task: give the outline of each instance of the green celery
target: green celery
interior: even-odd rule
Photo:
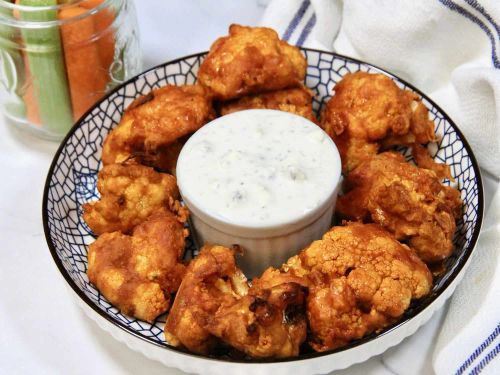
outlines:
[[[55,134],[64,134],[70,127],[72,123],[72,110],[60,36],[58,27],[54,26],[49,28],[33,29],[24,28],[22,32],[27,54],[29,67],[34,87],[34,92],[37,100],[40,117],[43,124],[49,131]],[[28,21],[37,21],[41,22],[57,20],[57,10],[45,10],[35,12],[21,11],[21,19]],[[57,0],[21,0],[19,4],[36,7],[57,5]]]
[[[24,67],[22,57],[16,42],[16,32],[14,27],[8,25],[4,22],[0,22],[0,60],[1,64],[0,68],[3,74],[3,79],[1,83],[6,91],[7,95],[4,104],[9,113],[20,118],[25,116],[26,110],[24,103],[22,99],[24,79]],[[11,9],[4,7],[0,7],[0,17],[5,18],[6,21],[13,18]],[[12,3],[12,0],[8,1],[4,1]]]

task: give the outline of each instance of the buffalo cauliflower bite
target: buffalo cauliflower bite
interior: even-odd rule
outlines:
[[[241,98],[233,101],[223,103],[220,111],[221,115],[224,115],[235,112],[248,109],[271,109],[289,112],[306,118],[317,124],[317,120],[313,112],[312,103],[312,95],[311,91],[304,87],[286,89],[247,96]]]
[[[304,314],[305,290],[300,284],[284,280],[261,287],[249,287],[244,276],[235,264],[233,250],[219,246],[203,247],[200,253],[190,264],[178,292],[173,306],[165,324],[165,336],[172,345],[181,346],[198,353],[211,354],[218,346],[226,345],[255,358],[298,356],[300,346],[306,337],[306,323]]]
[[[199,83],[209,88],[216,99],[229,100],[249,94],[282,89],[300,85],[304,80],[307,64],[299,49],[279,39],[277,34],[274,30],[263,27],[247,27],[234,24],[229,27],[229,35],[218,39],[211,47],[208,55],[201,65],[198,74]]]
[[[334,227],[323,236],[322,240],[316,241],[292,258],[282,267],[281,272],[306,279],[309,286],[309,293],[307,299],[307,313],[310,331],[309,344],[317,351],[324,351],[345,345],[351,341],[383,328],[398,320],[409,306],[412,299],[418,299],[428,294],[432,285],[432,277],[430,271],[412,250],[396,241],[394,237],[376,224],[368,224],[352,223],[343,227]]]
[[[88,253],[88,269],[87,274],[91,283],[114,305],[123,313],[152,323],[157,316],[167,311],[170,305],[170,295],[178,289],[186,268],[181,261],[183,256],[187,231],[184,227],[184,219],[165,209],[160,209],[151,215],[146,221],[135,227],[131,236],[119,232],[105,233],[90,245]]]
[[[101,196],[98,201],[89,203],[83,205],[83,218],[97,236],[107,232],[120,231],[127,234],[137,225],[143,221],[155,210],[162,207],[167,207],[180,197],[174,176],[157,172],[146,166],[131,164],[113,164],[105,166],[99,173],[97,187]]]
[[[165,323],[165,337],[170,344],[176,346],[182,346],[196,353],[209,353],[218,345],[218,341],[207,329],[208,317],[213,315],[222,304],[226,305],[234,300],[247,294],[248,290],[247,280],[235,264],[233,250],[220,246],[205,246],[196,257],[189,264],[186,273],[177,293],[174,303]]]
[[[345,194],[338,199],[336,211],[339,216],[351,220],[372,221],[379,224],[395,235],[398,240],[405,241],[415,250],[422,260],[429,263],[440,261],[449,256],[453,250],[453,237],[456,227],[456,219],[460,216],[461,205],[460,192],[456,189],[442,185],[436,173],[430,170],[419,168],[405,161],[404,157],[400,153],[387,152],[375,156],[364,162],[349,174],[344,183]]]
[[[396,145],[405,145],[422,144],[435,141],[434,126],[433,122],[429,120],[427,110],[416,94],[410,91],[401,89],[388,77],[382,74],[372,74],[364,72],[357,72],[346,75],[334,88],[335,94],[327,103],[321,117],[321,124],[323,128],[334,140],[340,152],[344,172],[348,173],[366,159],[376,154],[381,150]]]
[[[127,108],[119,124],[110,133],[104,141],[102,153],[103,164],[120,163],[131,159],[143,164],[149,165],[164,171],[172,171],[175,167],[176,161],[182,145],[190,135],[215,117],[211,101],[206,89],[198,85],[186,85],[180,86],[168,85],[152,91],[148,94],[137,99]]]

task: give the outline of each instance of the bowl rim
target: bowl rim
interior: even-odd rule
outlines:
[[[117,86],[109,92],[81,116],[70,129],[60,144],[54,156],[47,174],[44,188],[42,206],[42,218],[45,238],[53,259],[62,276],[77,295],[95,312],[102,318],[126,332],[143,341],[163,349],[172,351],[185,356],[203,360],[226,363],[235,363],[243,365],[262,364],[274,364],[314,359],[347,351],[386,335],[394,331],[408,323],[434,304],[444,292],[461,273],[464,267],[468,262],[474,250],[478,240],[483,221],[484,209],[484,197],[483,186],[480,168],[471,147],[465,137],[456,124],[441,107],[420,90],[400,77],[384,69],[370,63],[338,53],[312,48],[299,47],[302,52],[312,52],[331,55],[346,61],[369,66],[398,81],[417,93],[439,111],[458,134],[467,152],[476,175],[478,196],[478,215],[477,222],[465,254],[459,261],[449,278],[443,284],[440,290],[427,301],[414,307],[413,314],[387,327],[380,333],[374,333],[352,342],[345,346],[323,352],[314,352],[302,354],[296,357],[272,359],[248,359],[219,358],[211,356],[195,354],[184,349],[156,341],[133,330],[122,322],[115,320],[103,310],[96,305],[78,286],[71,278],[64,267],[62,260],[58,257],[56,248],[51,238],[48,223],[47,205],[51,179],[58,160],[67,142],[81,125],[82,121],[111,96],[124,87],[153,71],[186,59],[205,56],[208,51],[191,54],[159,64],[138,74]]]

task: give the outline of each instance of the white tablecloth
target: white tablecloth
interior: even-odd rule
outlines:
[[[52,260],[44,236],[41,218],[42,195],[46,174],[57,145],[16,132],[6,126],[0,119],[0,169],[3,173],[0,183],[0,374],[79,374],[86,375],[90,373],[109,374],[182,374],[178,370],[169,369],[132,351],[101,330],[87,318],[74,302],[74,293],[67,288],[63,279]],[[233,22],[252,25],[258,24],[266,0],[222,1],[200,0],[144,0],[136,1],[145,63],[144,69],[167,60],[207,49],[213,40],[226,33],[228,25]],[[340,373],[345,374],[394,374],[383,362],[381,356]],[[430,333],[422,345],[432,345],[434,326],[440,324],[439,313],[422,329]],[[423,357],[418,361],[412,358],[421,373],[430,373],[429,360]],[[490,199],[494,181],[485,176],[486,198]]]

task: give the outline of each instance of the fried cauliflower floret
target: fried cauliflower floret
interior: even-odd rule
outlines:
[[[201,65],[198,74],[199,83],[210,89],[216,99],[229,100],[249,94],[282,89],[300,85],[304,80],[307,64],[305,59],[300,50],[279,39],[278,35],[274,30],[263,27],[247,27],[234,24],[229,27],[229,36],[222,37],[216,40],[211,47],[208,55]]]
[[[289,112],[306,118],[313,122],[318,123],[313,111],[312,104],[312,95],[311,91],[303,87],[275,91],[247,96],[241,98],[233,101],[223,103],[220,111],[221,115],[224,115],[235,112],[248,109],[271,109]]]
[[[120,231],[124,233],[129,233],[133,227],[145,220],[152,212],[161,207],[169,207],[173,201],[179,198],[179,193],[176,183],[176,178],[172,175],[156,172],[152,168],[140,165],[130,164],[114,164],[105,166],[99,173],[97,187],[102,197],[97,201],[83,205],[83,218],[97,236],[107,232]]]
[[[412,155],[415,161],[419,168],[431,170],[435,172],[436,176],[440,179],[447,179],[451,181],[455,181],[451,174],[450,168],[447,164],[439,163],[435,162],[430,155],[427,149],[421,145],[416,144],[412,146]]]
[[[401,89],[387,76],[380,74],[372,74],[364,72],[356,72],[345,76],[335,87],[335,94],[328,102],[321,116],[321,125],[336,143],[342,159],[343,171],[347,173],[371,156],[375,155],[381,150],[396,145],[403,145],[422,144],[435,141],[434,126],[433,122],[429,120],[427,110],[417,95],[410,91]]]
[[[165,337],[170,344],[176,346],[182,346],[196,353],[210,353],[216,346],[218,341],[209,332],[207,328],[207,319],[214,314],[225,301],[232,301],[236,298],[247,294],[248,288],[246,277],[236,268],[233,251],[221,246],[205,246],[196,257],[190,263],[178,291],[173,305],[165,324]]]
[[[300,344],[306,339],[306,321],[303,313],[305,298],[304,288],[299,284],[291,282],[278,282],[266,288],[258,287],[249,288],[244,276],[235,264],[233,250],[219,246],[206,246],[190,264],[178,292],[173,306],[165,324],[165,336],[172,345],[182,346],[197,353],[209,354],[222,345],[229,346],[256,358],[298,356]]]
[[[198,85],[187,85],[179,86],[169,85],[155,90],[137,99],[126,109],[125,113],[117,127],[113,129],[104,141],[102,153],[102,158],[104,165],[123,162],[132,159],[140,163],[152,166],[165,171],[172,171],[183,143],[187,140],[188,136],[215,117],[211,101],[206,89]]]
[[[254,358],[261,358],[274,357],[278,358],[298,356],[300,344],[306,340],[307,326],[305,315],[305,290],[298,284],[292,283],[278,285],[270,289],[258,290],[250,289],[249,294],[217,311],[212,319],[209,319],[209,332],[220,338],[228,344]]]
[[[114,305],[123,313],[152,323],[156,317],[168,310],[170,303],[170,295],[178,289],[186,268],[181,261],[184,252],[186,231],[180,218],[166,209],[160,209],[149,217],[146,221],[135,227],[131,236],[119,232],[105,233],[90,245],[88,253],[88,269],[87,274],[91,283]]]
[[[377,225],[353,223],[343,227],[335,227],[325,234],[322,239],[313,243],[287,262],[282,268],[282,272],[307,279],[309,283],[309,294],[307,298],[307,313],[310,332],[309,343],[317,351],[324,351],[345,345],[351,341],[383,328],[398,320],[409,306],[412,299],[418,299],[429,293],[432,285],[432,276],[425,264],[406,246],[401,244],[390,234]]]
[[[344,183],[345,194],[338,199],[336,208],[337,214],[346,219],[377,223],[395,235],[397,239],[408,242],[409,246],[415,250],[422,260],[429,263],[442,260],[449,256],[453,250],[452,240],[456,227],[456,219],[460,216],[461,205],[460,192],[454,188],[442,185],[435,172],[417,167],[405,161],[401,154],[391,152],[387,152],[375,156],[364,162],[349,174]]]

